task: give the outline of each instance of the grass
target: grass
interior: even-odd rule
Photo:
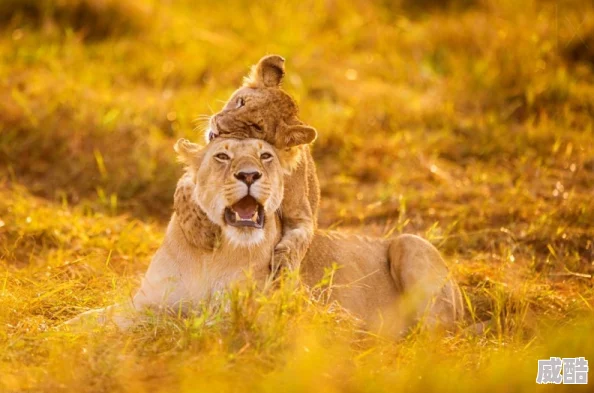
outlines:
[[[593,54],[594,7],[579,1],[510,1],[288,2],[258,3],[237,0],[233,3],[69,0],[5,1],[0,4],[0,216],[0,391],[277,391],[280,387],[287,391],[514,391],[562,389],[535,385],[537,360],[553,356],[593,358],[594,188],[594,60]],[[320,131],[314,149],[323,194],[320,225],[380,235],[410,233],[422,234],[442,250],[463,290],[469,311],[465,324],[488,320],[489,333],[478,336],[429,337],[415,333],[395,343],[361,332],[347,314],[303,292],[285,288],[267,297],[254,291],[230,293],[231,311],[213,310],[187,318],[160,318],[124,334],[96,327],[85,333],[66,332],[57,325],[81,311],[106,305],[130,296],[162,238],[177,177],[182,174],[171,147],[177,138],[202,139],[193,118],[216,111],[255,61],[265,53],[281,53],[287,60],[286,89],[299,100],[302,118]]]

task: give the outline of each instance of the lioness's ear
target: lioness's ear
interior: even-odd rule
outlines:
[[[308,144],[312,142],[316,139],[317,135],[317,131],[313,127],[305,125],[290,125],[285,128],[281,130],[277,131],[275,146],[278,148],[287,148],[296,146],[304,144]]]
[[[187,165],[196,165],[200,162],[202,155],[203,148],[199,145],[191,142],[187,139],[181,138],[175,143],[174,148],[175,152],[178,153],[178,160],[183,163]]]
[[[269,55],[260,59],[258,63],[252,67],[250,74],[245,80],[244,85],[251,87],[279,87],[285,73],[284,62],[285,62],[284,58],[278,55]]]

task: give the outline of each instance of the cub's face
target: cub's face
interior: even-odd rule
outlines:
[[[218,138],[204,148],[181,139],[176,145],[176,150],[194,176],[196,187],[194,194],[199,205],[212,222],[220,226],[228,239],[235,244],[245,246],[257,245],[265,238],[264,231],[267,219],[271,219],[280,206],[283,198],[283,171],[275,150],[272,146],[264,141],[255,139],[242,139]]]
[[[219,136],[230,136],[238,138],[255,138],[262,139],[275,146],[276,141],[277,129],[281,129],[287,121],[297,116],[297,107],[290,96],[278,88],[262,88],[245,86],[234,92],[221,111],[211,117],[207,134],[207,139],[211,141]]]
[[[209,126],[206,132],[206,138],[209,143],[219,137],[248,138],[256,138],[264,140],[280,149],[290,148],[298,145],[311,143],[317,136],[316,130],[312,127],[303,124],[298,117],[298,107],[292,98],[279,87],[284,75],[284,59],[276,54],[262,58],[252,69],[251,74],[247,77],[243,87],[234,92],[221,111],[210,118]]]

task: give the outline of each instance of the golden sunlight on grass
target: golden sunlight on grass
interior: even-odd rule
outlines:
[[[499,391],[560,390],[568,386],[537,386],[537,360],[553,356],[594,358],[594,149],[594,5],[579,1],[450,0],[251,2],[69,0],[0,0],[0,377],[0,392],[152,392],[253,391],[262,392]],[[208,309],[186,318],[159,316],[127,333],[91,325],[81,332],[68,331],[59,325],[80,312],[130,298],[161,240],[171,211],[175,183],[182,171],[171,147],[180,136],[201,142],[203,123],[194,119],[218,111],[253,63],[267,53],[280,53],[288,60],[285,87],[299,102],[302,118],[319,131],[313,148],[322,188],[320,226],[379,235],[414,233],[424,236],[441,250],[463,290],[467,311],[464,328],[485,321],[487,332],[475,336],[465,329],[452,336],[431,337],[415,332],[395,342],[363,332],[349,315],[315,295],[287,284],[273,294],[239,289],[227,295],[228,308]]]

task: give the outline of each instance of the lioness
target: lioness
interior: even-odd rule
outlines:
[[[249,139],[240,140],[219,138],[203,148],[185,140],[178,141],[176,149],[182,162],[187,165],[185,181],[191,180],[194,187],[188,204],[193,205],[202,222],[209,222],[221,229],[221,241],[214,249],[197,247],[185,236],[176,213],[172,215],[164,241],[151,262],[140,289],[133,298],[132,306],[135,310],[164,306],[179,309],[182,304],[194,304],[207,299],[234,283],[245,279],[247,273],[262,284],[269,274],[269,263],[281,234],[281,223],[277,213],[283,199],[283,159],[271,145],[261,140]],[[303,284],[313,286],[323,277],[325,269],[337,264],[331,298],[373,327],[382,322],[398,325],[398,332],[415,319],[422,319],[423,325],[452,327],[463,313],[459,289],[448,274],[448,270],[438,251],[427,241],[412,235],[402,235],[390,240],[366,237],[333,231],[327,232],[318,230],[301,265],[300,273]],[[89,312],[104,317],[111,315],[115,323],[123,327],[131,321],[120,305],[106,309]],[[399,301],[407,297],[412,303],[412,312],[406,313]]]
[[[244,85],[233,93],[221,111],[211,116],[206,134],[207,140],[211,141],[218,137],[255,138],[266,141],[275,147],[285,163],[285,191],[281,209],[281,215],[283,234],[275,249],[273,271],[282,268],[297,270],[313,238],[317,222],[320,190],[313,159],[308,144],[316,138],[318,132],[312,127],[304,124],[298,117],[298,107],[294,100],[280,87],[285,73],[284,59],[276,54],[263,57],[253,68],[249,76],[245,78]],[[193,188],[191,182],[184,181],[179,184],[176,193],[174,206],[183,223],[182,227],[189,235],[202,227],[201,246],[208,246],[214,244],[219,233],[219,228],[196,224],[198,220],[191,207],[185,204]]]

